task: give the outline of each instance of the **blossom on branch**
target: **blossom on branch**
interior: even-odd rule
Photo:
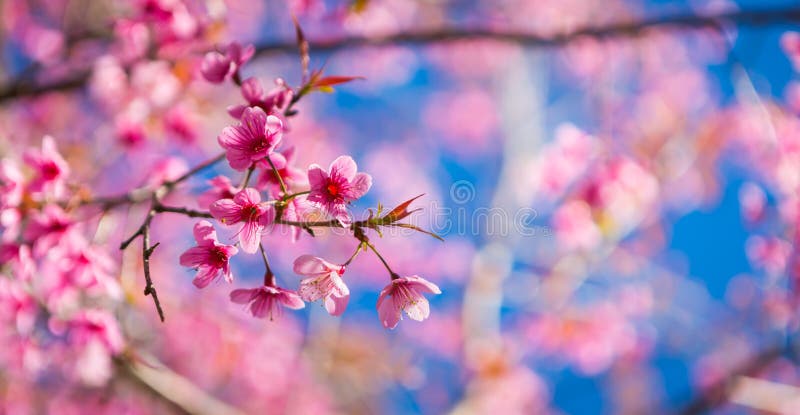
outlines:
[[[418,276],[414,276],[400,277],[395,279],[381,291],[376,307],[382,324],[385,328],[393,329],[401,319],[403,311],[413,320],[422,321],[428,317],[430,313],[429,303],[422,293],[442,294],[438,286]]]
[[[316,205],[326,213],[344,225],[351,221],[347,211],[347,204],[363,196],[370,189],[372,182],[371,175],[364,173],[357,173],[357,166],[354,160],[348,156],[340,156],[332,162],[328,171],[326,171],[316,164],[311,165],[308,170],[308,178],[311,189],[308,200]]]
[[[218,142],[226,151],[226,156],[232,168],[241,171],[251,167],[254,162],[262,160],[272,154],[276,146],[280,143],[282,136],[283,124],[279,118],[273,115],[267,115],[261,108],[255,107],[245,109],[239,125],[226,127],[218,137]]]
[[[239,192],[231,199],[222,199],[215,202],[210,206],[211,215],[225,225],[243,224],[238,232],[240,244],[243,251],[247,253],[256,253],[261,237],[268,226],[274,221],[275,213],[273,206],[265,202],[261,202],[261,197],[257,190],[249,187]]]
[[[347,306],[350,295],[349,289],[341,278],[345,270],[345,266],[330,263],[321,258],[303,254],[294,261],[294,272],[307,277],[301,281],[299,292],[302,299],[307,302],[311,302],[323,299],[324,305],[329,314],[336,316],[341,315]]]
[[[294,291],[288,290],[275,286],[264,285],[253,289],[236,289],[230,293],[230,300],[235,303],[240,304],[248,304],[248,308],[250,312],[254,317],[261,318],[269,317],[270,320],[281,316],[283,312],[283,307],[294,309],[301,309],[305,307],[305,303]]]
[[[190,248],[180,256],[180,265],[188,267],[192,267],[197,269],[197,273],[193,281],[194,285],[199,288],[204,288],[212,281],[216,279],[222,274],[227,282],[233,282],[233,275],[230,268],[230,258],[238,252],[238,249],[234,246],[219,243],[216,232],[213,226],[210,222],[203,220],[194,225],[194,237],[197,242],[197,246]]]

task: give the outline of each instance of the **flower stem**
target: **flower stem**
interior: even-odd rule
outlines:
[[[346,266],[350,264],[364,247],[364,243],[360,242],[353,253],[346,262],[342,264],[342,266]]]
[[[308,191],[304,191],[291,194],[284,196],[283,199],[284,202],[287,202],[296,197],[310,193],[310,190],[306,190]]]
[[[272,273],[267,256],[263,244],[259,243],[259,247],[263,261],[265,265],[266,271],[264,279],[264,284],[267,286],[274,286],[275,284],[273,271]]]
[[[382,263],[389,273],[391,277],[392,280],[398,279],[399,275],[392,270],[386,261],[373,245],[369,242],[363,241],[364,244],[371,249]]]
[[[282,193],[286,194],[288,191],[286,186],[280,174],[269,156],[267,156],[266,159],[271,168],[279,183]]]
[[[254,165],[249,168],[248,169],[244,177],[243,178],[242,182],[238,188],[243,189],[247,187],[251,178],[252,174],[255,169],[255,165]]]

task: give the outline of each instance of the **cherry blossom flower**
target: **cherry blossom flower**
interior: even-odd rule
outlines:
[[[245,63],[251,59],[255,51],[254,45],[249,45],[243,48],[238,42],[233,42],[225,48],[224,54],[217,51],[208,52],[205,56],[202,62],[200,71],[204,78],[211,83],[220,83],[237,73],[240,67]]]
[[[69,175],[70,169],[66,162],[57,149],[53,138],[49,136],[44,136],[42,143],[42,150],[32,150],[27,152],[24,157],[25,162],[35,171],[36,177],[29,185],[30,190],[35,192],[44,191],[51,191],[54,197],[59,197],[63,194],[64,188],[64,179]]]
[[[125,345],[121,332],[116,320],[109,312],[99,309],[88,309],[80,312],[69,320],[64,322],[52,318],[49,325],[55,334],[65,333],[70,344],[77,348],[80,353],[76,360],[75,371],[79,378],[85,383],[91,386],[102,386],[113,376],[112,357],[122,352]]]
[[[283,312],[282,307],[293,309],[301,309],[305,307],[305,304],[301,298],[296,292],[275,286],[264,285],[253,289],[236,289],[230,293],[230,300],[235,303],[240,304],[247,304],[250,312],[254,317],[259,318],[269,317],[270,320],[281,316]]]
[[[213,203],[221,199],[231,199],[238,192],[237,188],[233,185],[228,177],[220,175],[213,178],[208,181],[212,188],[198,196],[198,205],[203,208],[208,208]]]
[[[282,139],[283,124],[278,117],[266,114],[261,108],[253,107],[245,109],[239,125],[226,127],[218,137],[218,142],[226,151],[226,155],[231,167],[237,170],[244,170],[252,166],[254,162],[261,160],[270,155]]]
[[[204,220],[197,223],[194,227],[194,237],[197,242],[197,246],[190,248],[180,256],[180,265],[188,267],[194,267],[198,271],[193,281],[194,285],[199,288],[204,288],[213,280],[217,279],[221,273],[227,282],[233,282],[233,277],[229,262],[230,258],[239,251],[236,247],[219,243],[216,232],[213,226],[210,222]]]
[[[430,313],[429,303],[422,293],[440,294],[441,290],[434,284],[418,276],[414,276],[394,278],[381,292],[377,304],[377,308],[380,320],[385,328],[393,329],[401,319],[404,311],[412,320],[422,321],[428,317]]]
[[[290,104],[294,94],[293,90],[289,87],[283,79],[279,78],[275,79],[276,87],[266,94],[260,82],[257,78],[251,77],[242,82],[241,91],[243,97],[248,105],[237,105],[228,107],[227,112],[233,117],[239,119],[242,115],[247,107],[259,107],[269,114],[277,116],[284,121],[283,114]]]
[[[321,258],[303,254],[294,261],[294,272],[298,274],[308,276],[301,281],[299,291],[300,297],[307,302],[312,302],[323,299],[324,305],[329,314],[338,316],[343,313],[348,303],[350,295],[349,289],[341,278],[345,270],[345,266],[330,263]]]
[[[357,166],[354,160],[348,156],[340,156],[332,162],[328,171],[315,164],[311,165],[308,170],[308,178],[311,188],[308,200],[316,205],[329,215],[344,224],[350,223],[350,218],[347,211],[347,203],[362,197],[371,188],[372,180],[371,175],[364,173],[357,173]]]
[[[230,225],[243,223],[238,233],[242,250],[247,253],[255,253],[260,242],[261,236],[265,231],[267,226],[272,223],[275,217],[275,212],[273,206],[261,201],[261,196],[255,188],[246,188],[239,192],[231,199],[222,199],[215,202],[210,206],[210,213],[223,224]]]
[[[42,286],[55,303],[61,297],[77,294],[76,290],[85,290],[88,295],[103,296],[113,299],[119,299],[122,295],[122,290],[114,274],[116,268],[113,260],[104,250],[97,246],[85,244],[74,244],[53,250],[53,258],[42,272],[44,281]]]
[[[115,318],[108,311],[97,309],[88,309],[82,311],[67,321],[62,321],[55,319],[51,319],[49,326],[52,331],[57,334],[66,333],[71,343],[79,345],[85,345],[96,340],[100,342],[110,354],[118,354],[124,349],[125,342]]]
[[[52,247],[61,245],[66,246],[77,242],[80,237],[72,232],[74,225],[73,220],[59,207],[55,205],[47,205],[43,211],[33,216],[24,233],[24,238],[34,243],[34,251],[38,254],[45,252]]]

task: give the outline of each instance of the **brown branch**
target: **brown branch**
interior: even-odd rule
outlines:
[[[739,376],[752,376],[757,374],[782,355],[787,350],[785,346],[781,345],[767,349],[745,362],[728,374],[718,382],[705,390],[694,400],[677,413],[681,415],[693,415],[704,414],[721,405],[727,402],[731,390]]]
[[[602,39],[639,36],[649,29],[656,28],[680,30],[691,29],[709,29],[719,32],[723,31],[726,24],[755,27],[767,26],[777,24],[800,22],[800,6],[768,9],[732,11],[715,14],[679,14],[650,18],[634,21],[613,23],[603,26],[588,26],[560,34],[544,35],[521,31],[511,31],[505,32],[483,28],[445,28],[408,33],[401,33],[375,38],[369,38],[361,36],[346,36],[314,41],[309,41],[311,49],[317,52],[332,52],[348,48],[366,46],[380,46],[397,44],[412,45],[420,45],[474,39],[487,39],[514,43],[528,47],[555,47],[562,46],[580,38],[589,37]],[[5,86],[0,88],[0,102],[27,96],[36,96],[47,92],[66,91],[84,87],[90,75],[90,69],[85,69],[62,79],[42,84],[34,84],[26,80],[37,76],[27,76],[10,82]],[[297,42],[293,39],[269,42],[258,45],[256,49],[257,56],[283,52],[294,53],[297,49]]]
[[[147,363],[131,359],[121,358],[115,359],[119,369],[125,377],[153,393],[157,397],[168,404],[179,413],[197,415],[243,415],[242,411],[216,398],[197,386],[190,380],[175,372],[159,361],[153,356],[145,355],[141,360]],[[141,352],[136,353],[141,356]]]

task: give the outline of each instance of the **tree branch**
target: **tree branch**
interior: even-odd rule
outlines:
[[[346,36],[308,42],[315,52],[332,52],[348,48],[364,46],[380,46],[397,44],[420,45],[474,39],[487,39],[514,43],[528,47],[555,47],[562,46],[580,38],[587,37],[603,39],[619,37],[637,37],[652,28],[683,30],[688,29],[711,29],[718,32],[723,31],[726,24],[755,27],[766,26],[776,24],[800,22],[800,6],[754,10],[745,10],[701,15],[684,13],[644,19],[635,21],[613,23],[603,26],[588,26],[560,34],[544,35],[521,31],[511,31],[505,32],[483,28],[445,28],[408,33],[401,33],[375,38],[369,38],[361,36]],[[0,88],[0,102],[22,97],[39,95],[47,92],[68,91],[83,87],[90,76],[90,69],[85,69],[59,80],[41,84],[30,83],[29,79],[36,79],[35,75],[17,79]],[[297,48],[296,40],[292,39],[273,41],[257,45],[256,55],[264,55],[281,52],[294,53]]]
[[[739,376],[753,376],[757,374],[782,355],[787,350],[786,346],[780,345],[765,350],[751,358],[726,375],[719,381],[700,393],[696,399],[692,401],[677,413],[681,415],[695,415],[704,414],[727,402],[731,390]]]

